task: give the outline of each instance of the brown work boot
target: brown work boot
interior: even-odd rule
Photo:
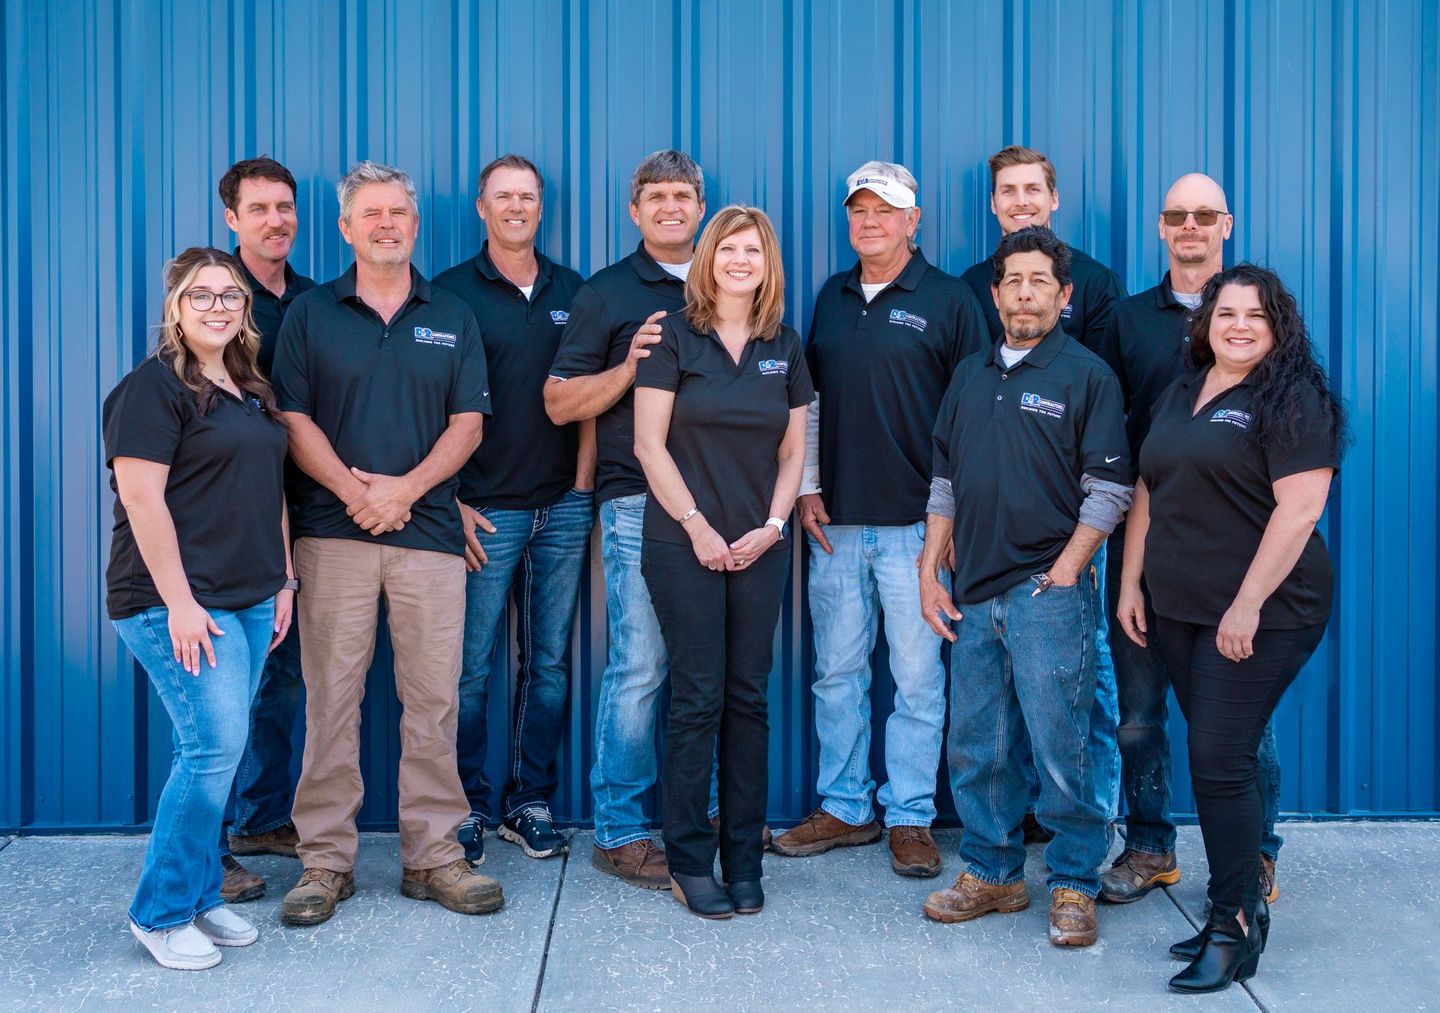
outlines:
[[[1054,839],[1054,833],[1040,824],[1034,813],[1026,813],[1021,824],[1024,844],[1047,843]]]
[[[353,871],[339,872],[316,867],[304,869],[297,885],[286,894],[282,906],[282,919],[284,923],[295,926],[307,926],[319,924],[327,920],[333,915],[336,905],[352,896],[355,891]]]
[[[882,832],[882,825],[873,819],[868,823],[857,826],[838,819],[821,808],[817,809],[801,823],[773,839],[771,849],[776,853],[791,857],[818,855],[838,847],[868,845],[878,841]]]
[[[292,822],[260,834],[246,836],[228,835],[229,848],[234,855],[253,855],[272,854],[292,858],[297,857],[298,834]]]
[[[1127,848],[1101,877],[1100,899],[1108,903],[1122,904],[1138,900],[1157,887],[1178,883],[1182,877],[1173,851],[1160,856]]]
[[[223,901],[230,904],[237,904],[255,900],[263,896],[266,890],[266,881],[260,876],[248,870],[229,854],[221,856],[223,879],[220,894]]]
[[[633,885],[648,889],[669,889],[671,885],[669,869],[665,854],[649,837],[613,848],[603,848],[597,844],[592,850],[592,865],[601,872],[616,876]]]
[[[1001,885],[987,883],[966,872],[956,879],[952,887],[930,894],[923,906],[924,915],[934,920],[950,923],[972,920],[990,912],[1009,913],[1021,911],[1030,905],[1024,881]]]
[[[475,873],[465,859],[461,858],[436,868],[420,870],[404,868],[402,875],[401,892],[405,897],[418,900],[434,900],[449,910],[463,914],[483,914],[498,910],[503,904],[503,889],[495,878]]]
[[[930,829],[925,827],[901,825],[890,828],[888,838],[892,867],[897,874],[910,877],[929,878],[938,875],[941,870],[941,859]]]
[[[773,841],[773,834],[771,828],[767,825],[762,826],[762,846],[764,850],[769,850]],[[709,819],[710,826],[718,833],[721,823],[718,815]]]
[[[1095,900],[1077,891],[1065,888],[1055,888],[1052,892],[1052,901],[1049,916],[1049,939],[1053,946],[1089,946],[1096,942],[1098,935]]]
[[[1276,860],[1262,853],[1260,857],[1261,868],[1260,875],[1260,892],[1268,904],[1274,904],[1278,899],[1280,894],[1276,877]]]

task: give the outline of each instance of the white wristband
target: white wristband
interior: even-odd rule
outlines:
[[[774,526],[781,538],[783,538],[785,521],[781,518],[777,517],[769,517],[766,522],[766,526]]]

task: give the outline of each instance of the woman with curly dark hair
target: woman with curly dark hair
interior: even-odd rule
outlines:
[[[1140,476],[1128,522],[1118,618],[1127,636],[1143,647],[1147,639],[1142,574],[1153,597],[1157,641],[1187,723],[1192,782],[1210,871],[1210,915],[1204,931],[1170,949],[1191,964],[1169,981],[1176,992],[1213,992],[1254,975],[1268,930],[1269,914],[1259,890],[1259,849],[1264,819],[1256,772],[1259,739],[1281,696],[1319,644],[1330,613],[1333,576],[1326,547],[1316,530],[1339,462],[1345,430],[1344,408],[1330,392],[1293,298],[1273,271],[1242,263],[1211,278],[1190,324],[1188,354],[1193,369],[1162,394],[1139,459]]]

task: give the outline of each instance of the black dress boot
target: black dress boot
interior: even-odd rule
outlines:
[[[1169,986],[1172,991],[1187,993],[1206,993],[1224,990],[1234,981],[1246,981],[1256,973],[1260,952],[1260,940],[1258,930],[1241,937],[1238,924],[1222,928],[1211,925],[1203,932],[1199,953],[1185,969],[1170,979]]]
[[[753,914],[761,911],[764,904],[764,895],[760,880],[744,880],[726,883],[725,889],[734,905],[734,909],[737,914]]]
[[[728,894],[721,888],[712,875],[700,876],[687,876],[672,871],[670,875],[672,895],[693,913],[707,919],[729,919],[735,914],[736,907]]]
[[[1178,960],[1193,961],[1200,951],[1206,929],[1201,932],[1169,947],[1170,954]],[[1268,905],[1262,896],[1258,903],[1254,924],[1259,927],[1260,941],[1260,952],[1263,953],[1268,943],[1268,935],[1270,927],[1270,915]]]

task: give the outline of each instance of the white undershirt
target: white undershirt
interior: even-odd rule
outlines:
[[[1033,348],[1022,348],[1020,349],[1012,348],[1007,344],[1002,343],[1000,347],[1000,354],[1002,361],[1007,369],[1012,368],[1018,363],[1026,357]]]
[[[1188,309],[1193,310],[1197,308],[1201,303],[1204,296],[1200,293],[1184,293],[1172,290],[1175,299]]]
[[[865,300],[867,304],[877,295],[891,283],[887,282],[869,284],[861,282],[860,286]]]
[[[531,299],[534,288],[534,282],[530,285],[526,286],[517,286],[525,297],[528,302]]]
[[[676,264],[657,262],[663,270],[683,283],[687,280],[689,271],[693,261],[688,261],[682,264]]]

